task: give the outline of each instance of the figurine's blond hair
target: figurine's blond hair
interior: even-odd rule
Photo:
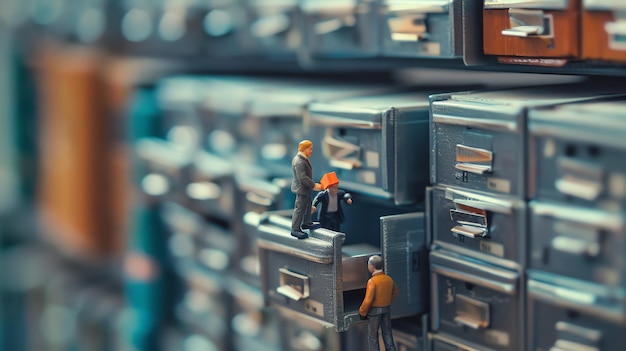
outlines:
[[[298,151],[301,152],[302,152],[312,146],[314,144],[309,140],[304,140],[300,142],[298,146]]]

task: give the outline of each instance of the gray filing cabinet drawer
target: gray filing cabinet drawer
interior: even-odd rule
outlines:
[[[365,288],[368,280],[367,261],[370,255],[382,253],[386,273],[393,277],[400,291],[400,295],[392,305],[392,317],[405,317],[425,312],[428,304],[428,294],[426,281],[427,273],[425,261],[426,252],[423,213],[413,213],[380,217],[381,248],[362,243],[343,246],[346,234],[323,229],[311,230],[309,239],[299,240],[290,236],[290,213],[276,211],[260,224],[258,241],[261,266],[261,283],[266,303],[291,309],[335,326],[336,331],[345,331],[352,325],[359,322],[358,309],[365,295]]]
[[[624,253],[626,249],[624,214],[541,201],[530,201],[529,268],[550,272],[574,278],[611,286],[626,286],[626,266]]]
[[[523,301],[524,297],[521,281],[520,273],[500,268],[477,260],[444,250],[437,250],[430,253],[432,300],[432,323],[434,332],[451,335],[471,343],[499,350],[523,350]]]
[[[378,25],[378,2],[374,0],[299,0],[300,16],[299,22],[302,38],[302,44],[299,49],[306,58],[319,57],[332,57],[338,55],[355,57],[364,56],[371,56],[379,52]]]
[[[319,179],[322,174],[332,170],[336,171],[341,183],[342,188],[376,197],[392,199],[398,204],[412,204],[424,198],[424,189],[428,182],[428,91],[411,93],[379,95],[363,97],[342,99],[326,103],[314,103],[310,104],[305,123],[317,150],[323,151],[312,156],[314,178]]]
[[[537,271],[528,271],[528,310],[529,350],[547,351],[552,350],[594,350],[613,351],[622,350],[626,344],[626,324],[625,293],[623,288],[618,289],[571,279]]]
[[[602,208],[611,211],[624,208],[626,204],[626,164],[624,160],[626,124],[626,102],[619,101],[573,104],[529,111],[530,168],[533,172],[529,176],[531,198],[554,200],[582,206]]]
[[[463,51],[462,0],[387,0],[382,2],[381,9],[383,16],[381,25],[382,31],[383,53],[387,56],[435,57],[443,57],[447,58],[462,57]]]
[[[429,198],[431,211],[433,243],[441,247],[512,269],[520,269],[525,267],[526,225],[526,202],[514,198],[467,191],[458,188],[442,187],[434,187],[429,190],[432,194]]]

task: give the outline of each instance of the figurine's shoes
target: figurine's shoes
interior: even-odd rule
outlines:
[[[308,234],[304,232],[300,231],[291,231],[291,236],[293,236],[297,238],[298,239],[304,239],[308,238]]]
[[[319,223],[320,222],[312,222],[308,223],[305,223],[301,225],[301,228],[304,230],[312,230],[317,229],[321,227]]]

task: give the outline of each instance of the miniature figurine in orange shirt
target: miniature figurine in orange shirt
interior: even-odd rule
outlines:
[[[390,306],[393,301],[399,294],[398,289],[391,277],[390,277],[383,272],[383,261],[381,256],[373,255],[368,260],[368,269],[372,276],[368,281],[366,289],[366,295],[359,309],[360,318],[364,320],[368,318],[368,342],[370,351],[379,351],[378,330],[380,328],[386,351],[396,351],[392,332],[390,314]]]

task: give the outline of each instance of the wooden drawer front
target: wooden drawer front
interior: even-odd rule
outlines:
[[[593,59],[613,61],[619,61],[626,62],[626,47],[623,50],[611,48],[610,41],[611,39],[605,28],[605,25],[615,21],[615,17],[611,11],[584,11],[582,14],[582,58],[587,59]]]
[[[509,13],[512,9],[483,10],[484,53],[490,55],[533,57],[562,57],[573,58],[579,56],[579,25],[578,20],[579,12],[571,7],[566,11],[544,11],[544,15],[552,17],[551,36],[522,37],[503,35],[502,31],[511,28]]]

